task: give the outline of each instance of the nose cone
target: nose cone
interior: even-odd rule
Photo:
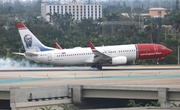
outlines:
[[[173,54],[172,53],[173,51],[171,49],[167,48],[166,52],[167,50],[167,55]]]

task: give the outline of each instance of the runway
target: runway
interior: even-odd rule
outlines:
[[[18,87],[24,86],[22,87],[28,86],[59,85],[68,85],[66,84],[73,85],[113,85],[120,86],[153,87],[161,87],[176,88],[180,88],[180,67],[178,66],[120,66],[116,67],[103,67],[103,70],[92,69],[89,67],[69,67],[41,68],[22,68],[0,69],[0,86],[10,87],[14,86]]]

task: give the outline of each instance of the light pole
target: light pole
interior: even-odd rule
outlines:
[[[19,49],[19,53],[21,53],[21,49],[23,49],[23,47],[22,45]]]
[[[178,66],[179,64],[179,45],[178,47]]]
[[[9,55],[10,48],[6,48],[7,54],[6,52],[6,57],[10,56]]]

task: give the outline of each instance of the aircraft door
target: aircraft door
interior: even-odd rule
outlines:
[[[158,53],[158,47],[156,46],[154,46],[154,52],[157,53]]]
[[[48,54],[48,61],[51,61],[52,60],[52,56],[49,52]]]
[[[158,47],[156,46],[154,46],[154,54],[155,52],[154,57],[158,57]]]

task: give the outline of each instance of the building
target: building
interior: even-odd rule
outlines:
[[[149,12],[150,17],[155,18],[160,17],[164,17],[165,13],[166,8],[165,10],[165,8],[151,8],[150,7]]]
[[[54,14],[52,13],[65,14],[67,11],[67,13],[71,13],[73,16],[74,20],[79,20],[79,21],[84,18],[92,18],[94,20],[100,18],[102,18],[102,5],[98,4],[91,4],[75,2],[76,3],[70,3],[58,4],[54,4],[42,3],[41,6],[41,15],[45,20],[49,22],[50,20],[50,16],[45,15],[48,13]]]
[[[14,3],[16,1],[14,0],[3,0],[0,2],[5,3]]]

